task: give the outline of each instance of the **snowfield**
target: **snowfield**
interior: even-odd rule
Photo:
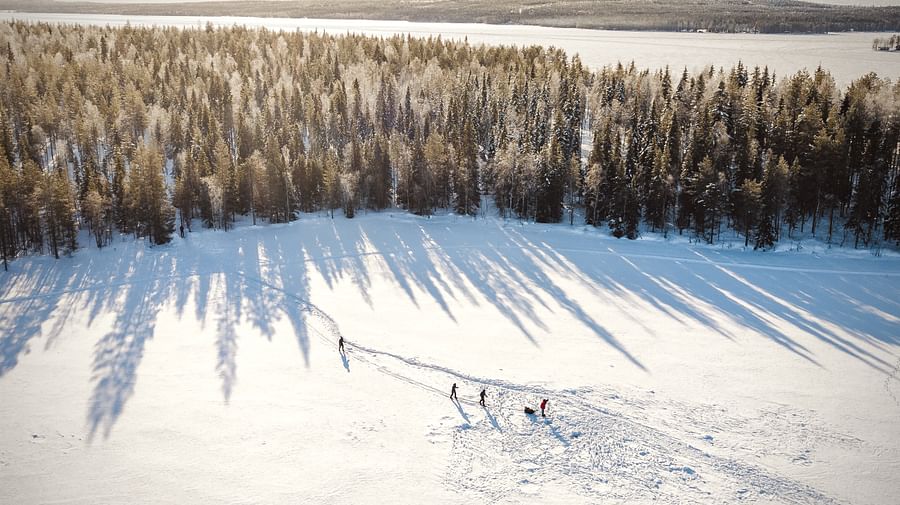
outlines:
[[[670,67],[675,83],[684,68],[695,73],[712,67],[729,69],[740,61],[750,69],[754,67],[767,68],[779,79],[804,69],[812,74],[820,66],[830,72],[840,89],[870,72],[895,81],[900,77],[900,60],[895,53],[871,50],[873,38],[886,36],[878,32],[845,32],[821,34],[770,34],[694,33],[557,28],[528,25],[497,25],[478,23],[438,23],[379,20],[208,16],[172,16],[9,12],[0,11],[0,21],[17,21],[105,26],[156,26],[200,29],[208,23],[218,27],[241,26],[274,30],[316,32],[338,35],[356,33],[375,37],[410,36],[423,38],[440,37],[445,40],[465,40],[472,44],[528,46],[533,45],[551,46],[564,50],[570,57],[577,54],[585,65],[596,70],[608,65],[631,64],[654,71]]]
[[[815,242],[794,251],[759,252],[650,235],[638,241],[617,240],[593,228],[444,215],[428,219],[386,211],[349,219],[307,215],[289,225],[243,226],[228,232],[202,230],[155,249],[126,238],[101,251],[89,247],[58,261],[43,256],[19,259],[0,278],[0,503],[210,503],[693,503],[890,504],[900,496],[900,255],[825,248]],[[523,414],[524,406],[536,408],[542,397],[550,399],[548,418]],[[460,404],[447,399],[453,382],[459,385]],[[336,351],[339,335],[348,341],[345,356]],[[487,389],[487,407],[476,404],[481,387]]]

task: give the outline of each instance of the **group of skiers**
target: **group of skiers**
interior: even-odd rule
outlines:
[[[545,414],[549,399],[543,398],[540,404],[541,417],[546,417]],[[458,401],[457,391],[458,387],[456,383],[453,383],[451,387],[450,399]],[[486,394],[486,389],[483,387],[479,395],[480,397],[479,404],[484,407],[486,406],[485,402]],[[535,410],[525,407],[525,413],[529,414],[533,414]]]
[[[457,389],[457,384],[453,383],[451,388],[450,399],[458,402]],[[482,389],[479,395],[480,397],[479,404],[484,407],[486,407],[485,399],[487,394],[485,388]],[[548,399],[542,399],[540,404],[541,416],[545,418],[545,410],[548,403]],[[338,349],[340,353],[345,353],[345,349],[343,336],[340,336],[338,342]],[[525,413],[532,414],[535,412],[531,409],[525,406]]]

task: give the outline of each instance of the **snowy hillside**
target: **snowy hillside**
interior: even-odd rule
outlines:
[[[377,213],[349,219],[305,215],[292,224],[196,232],[161,248],[123,240],[104,250],[87,249],[58,261],[43,256],[16,260],[0,278],[0,503],[565,503],[896,503],[900,486],[900,258],[847,249],[762,253],[651,238],[620,241],[587,228],[441,216],[425,219],[402,213]],[[525,405],[537,410],[541,398],[549,398],[548,417],[523,414]],[[459,385],[459,404],[448,399],[452,383]],[[346,355],[336,349],[340,335],[348,342]],[[487,391],[486,408],[477,404],[480,389]]]

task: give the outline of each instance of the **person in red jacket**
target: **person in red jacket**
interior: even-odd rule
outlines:
[[[543,399],[541,403],[540,404],[541,413],[542,417],[545,417],[545,409],[547,405],[548,401],[548,399]]]

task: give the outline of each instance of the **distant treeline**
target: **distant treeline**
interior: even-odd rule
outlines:
[[[889,37],[883,38],[875,38],[873,41],[873,50],[884,51],[900,51],[900,34],[896,34]]]
[[[422,215],[447,207],[463,215],[477,212],[485,195],[492,195],[502,214],[546,223],[572,219],[576,208],[583,208],[588,224],[610,227],[616,236],[636,237],[641,222],[655,230],[676,230],[713,243],[723,229],[734,229],[755,247],[770,248],[783,233],[809,230],[820,237],[863,245],[900,240],[900,143],[900,86],[869,73],[841,92],[825,69],[777,78],[765,69],[736,67],[697,73],[641,70],[619,66],[590,71],[557,49],[481,47],[435,39],[335,36],[245,29],[103,28],[6,23],[0,25],[0,241],[4,259],[31,252],[65,253],[78,247],[78,230],[88,230],[98,248],[108,244],[115,230],[162,243],[169,241],[178,216],[188,229],[196,217],[207,226],[228,229],[239,214],[274,223],[295,220],[299,213],[341,208],[349,218],[359,210],[398,206]]]
[[[819,4],[788,0],[563,0],[548,2],[445,0],[429,2],[410,2],[406,0],[296,0],[260,0],[170,3],[101,3],[46,0],[0,0],[0,8],[28,12],[58,12],[78,14],[97,13],[138,15],[245,16],[404,20],[426,22],[455,22],[535,25],[620,30],[643,30],[782,33],[822,33],[830,31],[900,31],[900,7],[875,7]]]

